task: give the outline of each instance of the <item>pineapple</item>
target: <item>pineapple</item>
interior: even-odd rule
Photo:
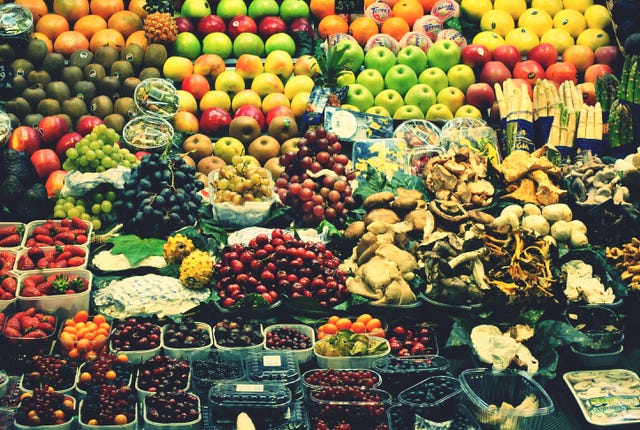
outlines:
[[[204,289],[209,283],[213,274],[213,268],[214,264],[213,260],[209,254],[203,251],[195,250],[188,255],[182,262],[180,268],[180,280],[185,287],[191,289]]]
[[[179,263],[195,249],[193,242],[188,238],[179,233],[174,236],[169,237],[163,247],[163,251],[164,257],[168,264]]]
[[[148,0],[144,7],[148,14],[144,21],[144,27],[145,35],[149,43],[162,43],[167,44],[175,42],[178,32],[177,24],[173,16],[174,9],[171,0]]]

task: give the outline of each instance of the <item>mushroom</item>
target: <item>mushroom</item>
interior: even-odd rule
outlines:
[[[432,200],[429,204],[429,209],[434,215],[443,220],[453,223],[460,223],[468,219],[468,213],[461,204],[453,201]]]

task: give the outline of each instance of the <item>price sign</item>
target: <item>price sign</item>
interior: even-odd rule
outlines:
[[[364,13],[364,0],[335,0],[335,10],[336,14],[360,14]]]
[[[11,88],[13,84],[13,70],[10,66],[4,63],[0,63],[0,88],[5,88],[3,89]]]

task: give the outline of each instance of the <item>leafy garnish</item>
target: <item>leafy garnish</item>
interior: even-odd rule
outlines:
[[[250,293],[241,299],[237,301],[234,305],[229,307],[229,309],[245,309],[262,308],[270,305],[260,294],[256,293]]]
[[[125,256],[129,261],[131,266],[135,266],[143,260],[151,256],[163,256],[163,246],[166,241],[155,238],[141,238],[136,235],[130,234],[111,237],[108,242],[114,245],[110,252],[115,255],[120,254]]]
[[[369,166],[367,170],[358,179],[358,186],[353,195],[364,199],[373,194],[384,191],[390,191],[397,195],[397,189],[402,188],[420,191],[424,195],[426,195],[426,188],[422,179],[402,171],[395,171],[392,178],[388,179],[382,171]]]

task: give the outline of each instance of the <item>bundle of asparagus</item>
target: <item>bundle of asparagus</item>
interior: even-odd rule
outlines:
[[[580,151],[589,150],[595,155],[602,153],[603,126],[602,115],[602,106],[598,101],[594,106],[582,105],[580,112],[576,137],[576,146],[582,150]]]
[[[633,142],[633,120],[631,110],[629,105],[616,99],[610,107],[609,118],[608,140],[610,148],[616,148]]]
[[[638,65],[639,59],[639,55],[626,56],[624,63],[618,88],[618,98],[635,104],[640,104],[640,66]]]
[[[576,135],[576,129],[579,112],[584,103],[581,91],[572,81],[565,81],[560,85],[559,92],[559,103],[558,108],[554,112],[554,117],[547,144],[557,147],[573,148]]]
[[[514,150],[519,149],[526,150],[531,152],[535,149],[533,143],[533,108],[528,89],[525,84],[520,85],[516,83],[511,79],[507,79],[501,85],[497,83],[494,86],[495,93],[501,119],[505,123],[506,137],[506,145],[507,155]]]
[[[556,86],[550,81],[546,79],[542,80],[538,79],[533,89],[533,108],[534,138],[535,146],[539,147],[547,142],[551,129],[556,109],[558,109],[559,97]]]
[[[598,77],[595,86],[596,100],[601,104],[603,112],[608,112],[614,100],[616,100],[618,92],[619,84],[618,78],[612,74],[606,74]]]

